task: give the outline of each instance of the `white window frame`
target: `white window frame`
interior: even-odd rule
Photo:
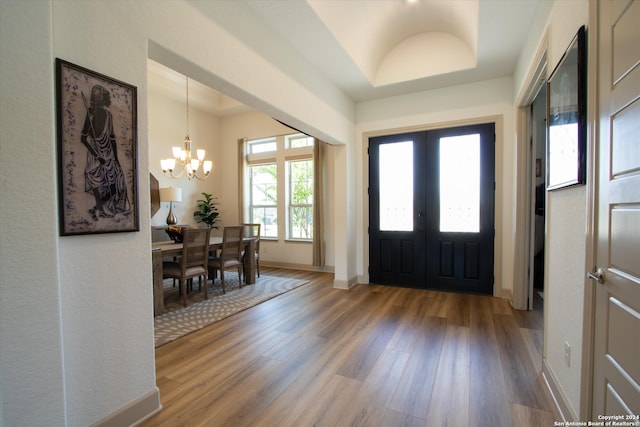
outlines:
[[[278,231],[277,236],[260,236],[265,239],[312,242],[312,238],[308,239],[292,238],[289,217],[290,196],[289,191],[290,182],[288,166],[288,161],[305,160],[313,160],[313,138],[299,133],[294,133],[272,137],[257,138],[245,141],[245,182],[244,194],[245,206],[245,218],[251,222],[253,213],[251,202],[251,192],[250,167],[265,164],[276,164],[278,186],[277,195],[277,217]],[[251,153],[251,144],[262,144],[271,142],[274,138],[276,143],[276,150],[267,152]],[[292,141],[298,140],[310,137],[311,145],[293,148],[289,148]],[[261,227],[261,235],[263,227]]]
[[[287,198],[287,235],[289,240],[304,241],[313,241],[313,203],[301,203],[295,204],[293,200],[293,182],[292,184],[293,177],[291,171],[292,164],[298,162],[310,162],[313,170],[313,158],[298,158],[294,159],[286,160]],[[294,237],[294,225],[292,219],[292,210],[297,208],[303,208],[310,209],[311,223],[309,226],[311,236],[306,238],[298,236]],[[312,176],[311,184],[313,192],[313,174]]]
[[[247,165],[248,187],[248,217],[250,223],[259,222],[254,219],[254,213],[255,209],[276,209],[276,226],[277,226],[279,214],[278,213],[278,205],[280,198],[278,192],[276,192],[276,204],[253,204],[253,175],[251,172],[251,168],[255,167],[276,165],[276,186],[278,181],[277,166],[276,162],[261,162]],[[263,223],[262,227],[260,229],[261,237],[267,239],[271,238],[276,239],[278,238],[278,226],[276,229],[276,234],[274,235],[269,232],[272,228]]]

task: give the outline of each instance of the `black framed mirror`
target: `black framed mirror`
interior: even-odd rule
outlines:
[[[583,25],[578,31],[553,72],[548,82],[547,155],[547,190],[553,190],[575,185],[583,185],[586,181],[586,88],[586,31]]]

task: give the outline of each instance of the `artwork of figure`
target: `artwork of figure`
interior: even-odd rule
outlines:
[[[116,140],[113,130],[112,116],[108,108],[111,104],[109,92],[99,85],[92,87],[90,105],[87,109],[87,113],[81,136],[81,141],[87,148],[87,164],[85,170],[85,191],[94,195],[96,204],[89,211],[94,220],[98,220],[98,217],[112,218],[116,213],[128,213],[131,208],[127,195],[124,177],[117,155]]]
[[[61,235],[102,233],[140,230],[137,204],[136,143],[136,88],[92,71],[57,59],[58,91],[58,158]]]

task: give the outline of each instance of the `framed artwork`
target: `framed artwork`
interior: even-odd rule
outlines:
[[[551,75],[548,84],[548,110],[547,167],[547,190],[553,190],[575,185],[585,184],[586,180],[586,69],[586,32],[583,25],[578,31],[558,64]]]
[[[151,206],[150,215],[152,218],[160,208],[160,199],[159,182],[151,172],[150,175],[150,198]]]
[[[139,219],[137,179],[137,88],[58,58],[56,62],[56,81],[59,223],[61,236],[104,233],[139,231]]]

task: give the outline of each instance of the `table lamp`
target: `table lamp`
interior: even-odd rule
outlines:
[[[173,225],[177,224],[177,219],[173,212],[172,208],[172,204],[174,201],[179,202],[182,200],[182,192],[181,188],[168,187],[170,188],[159,188],[161,202],[170,202],[170,208],[169,213],[166,220],[167,225]]]

